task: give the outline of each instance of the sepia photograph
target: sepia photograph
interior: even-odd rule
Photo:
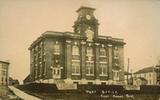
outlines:
[[[0,100],[160,100],[160,18],[160,0],[0,0],[0,79]]]

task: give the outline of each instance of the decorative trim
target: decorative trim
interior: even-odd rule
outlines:
[[[121,70],[122,69],[114,70],[116,69],[112,69],[113,72],[120,72]]]
[[[104,44],[102,44],[102,48],[104,48]]]
[[[86,76],[96,76],[93,74],[86,74]]]
[[[39,74],[39,79],[41,76],[41,74]]]
[[[119,59],[119,57],[118,56],[114,56],[114,59]]]
[[[81,44],[86,44],[86,42],[85,41],[81,41]]]
[[[59,52],[55,52],[52,54],[56,55],[60,55],[60,53]]]
[[[71,43],[73,41],[69,40],[66,40],[66,43]]]
[[[55,44],[58,44],[58,41],[55,41]]]
[[[109,47],[110,47],[114,46],[111,44],[106,45]]]
[[[100,57],[107,58],[107,56],[103,55],[98,56]]]
[[[90,43],[88,43],[88,44],[90,48],[92,44]]]
[[[88,61],[87,59],[86,63],[94,63],[94,61]]]
[[[75,42],[74,41],[74,45],[77,45],[79,43]]]
[[[95,43],[96,46],[99,46],[101,44],[99,43]]]
[[[72,75],[75,75],[79,76],[81,74],[79,73],[72,73]]]
[[[105,74],[99,74],[99,76],[103,76],[107,77],[109,75]]]
[[[98,63],[103,64],[107,64],[108,62],[101,61]]]
[[[72,58],[72,62],[80,62],[80,60],[73,60]]]

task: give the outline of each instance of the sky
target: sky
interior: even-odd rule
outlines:
[[[48,30],[53,31],[58,31],[62,32],[69,31],[73,31],[72,27],[77,17],[76,10],[81,6],[86,6],[96,8],[95,15],[99,22],[99,34],[102,35],[115,37],[119,38],[123,38],[126,43],[124,51],[125,59],[125,69],[127,65],[127,59],[130,58],[130,69],[134,72],[142,68],[151,66],[156,64],[160,58],[160,23],[160,0],[0,0],[0,60],[6,61],[10,61],[10,67],[9,71],[11,77],[18,79],[21,81],[29,74],[30,68],[30,53],[28,49],[31,43],[39,37],[43,33]]]

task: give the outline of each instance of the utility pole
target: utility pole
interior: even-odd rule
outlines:
[[[130,59],[128,57],[128,61],[127,70],[127,85],[128,83],[128,79],[129,69]]]

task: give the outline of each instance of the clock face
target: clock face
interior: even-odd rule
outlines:
[[[85,31],[86,35],[87,39],[88,37],[87,41],[93,41],[93,37],[94,33],[92,30],[88,29]]]
[[[86,15],[86,17],[89,21],[91,18],[91,16],[90,15]]]

